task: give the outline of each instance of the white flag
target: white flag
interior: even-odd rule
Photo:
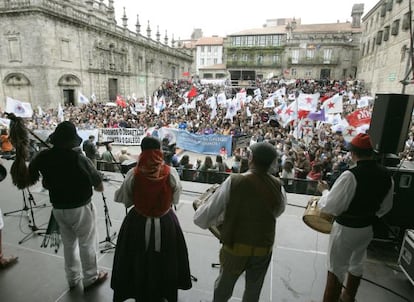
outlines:
[[[334,96],[328,99],[323,102],[322,107],[323,108],[325,109],[325,113],[331,114],[334,113],[342,113],[343,111],[343,96],[339,94],[335,94]]]
[[[10,113],[14,113],[17,117],[27,118],[31,118],[33,114],[33,111],[30,103],[24,102],[19,101],[9,97],[7,97],[6,100],[6,112]]]
[[[64,112],[62,107],[60,103],[59,102],[58,109],[58,113],[57,115],[59,122],[63,122],[64,118]]]
[[[89,104],[89,99],[80,92],[79,93],[78,103],[80,104]]]
[[[41,116],[43,116],[44,113],[41,107],[39,105],[38,108],[38,114]]]

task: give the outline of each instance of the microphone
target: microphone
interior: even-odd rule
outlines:
[[[110,140],[108,141],[98,142],[98,145],[103,145],[107,146],[107,145],[112,143],[115,141],[111,140],[113,141]]]

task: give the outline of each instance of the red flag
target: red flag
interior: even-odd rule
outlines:
[[[357,110],[345,117],[350,125],[356,128],[365,124],[370,124],[372,112],[370,110],[364,109],[359,109],[361,110]]]
[[[189,91],[187,96],[189,99],[194,97],[197,96],[198,93],[196,87],[193,86],[190,91]]]
[[[117,105],[122,107],[124,108],[126,107],[126,103],[124,99],[121,97],[123,96],[117,95],[116,102]]]
[[[307,117],[310,112],[311,111],[303,110],[298,110],[298,117],[299,119],[303,119]]]
[[[187,72],[183,72],[182,75],[182,76],[187,77],[191,76],[190,75],[190,72],[186,71]]]

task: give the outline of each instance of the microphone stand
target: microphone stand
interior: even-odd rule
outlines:
[[[34,214],[33,209],[33,205],[36,206],[35,200],[34,200],[33,196],[28,188],[26,188],[28,196],[30,213],[29,223],[29,227],[31,230],[31,232],[21,239],[18,243],[21,244],[29,239],[35,235],[44,235],[47,233],[38,231],[45,231],[47,230],[42,228],[38,228],[35,222]],[[23,194],[23,199],[26,206],[26,196],[24,190],[22,190]]]
[[[112,227],[111,219],[110,219],[108,207],[106,202],[106,198],[103,192],[102,193],[102,197],[104,205],[105,222],[106,230],[106,236],[104,240],[98,243],[100,244],[105,243],[105,248],[101,249],[100,252],[103,253],[108,251],[116,247],[116,244],[112,241],[116,236],[116,232],[113,233],[111,237],[110,232],[110,227]]]

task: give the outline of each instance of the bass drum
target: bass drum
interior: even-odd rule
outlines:
[[[318,209],[318,204],[320,197],[314,197],[309,200],[305,211],[303,215],[303,220],[306,225],[315,230],[322,233],[329,234],[331,231],[332,227],[335,217],[329,214],[321,212],[319,208]]]
[[[206,203],[208,203],[209,199],[213,194],[220,186],[220,184],[215,184],[213,185],[207,189],[207,191],[203,193],[200,197],[193,201],[193,207],[195,211],[201,206]],[[221,237],[219,227],[215,226],[209,228],[210,232],[217,238],[221,241]]]
[[[7,176],[7,172],[6,168],[2,165],[0,163],[0,182],[4,180]]]

